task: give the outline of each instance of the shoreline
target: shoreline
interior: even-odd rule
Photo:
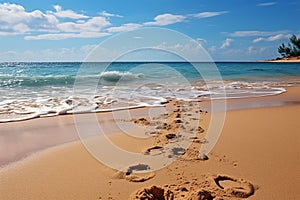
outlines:
[[[264,61],[262,62],[266,62],[281,63],[299,63],[300,61],[300,59],[296,60],[270,60]]]
[[[293,62],[297,63],[300,62],[300,56],[296,57],[284,58],[277,59],[265,60],[265,62],[276,62],[280,63],[289,62]]]
[[[6,153],[0,154],[0,168],[4,165],[10,164],[22,160],[28,156],[53,147],[75,142],[80,140],[74,121],[74,116],[70,114],[44,118],[38,118],[30,120],[4,123],[0,123],[1,131],[0,138],[3,143],[0,142],[0,152],[6,152]],[[299,86],[288,86],[286,92],[280,94],[260,97],[253,97],[234,99],[228,99],[226,105],[227,111],[246,110],[287,106],[296,106],[300,105]],[[101,123],[104,130],[109,130],[110,134],[122,132],[115,123],[110,123],[114,118],[114,114],[111,112],[105,112],[103,113],[90,113],[80,114],[80,116],[87,116],[87,118],[96,116]],[[129,109],[130,114],[135,118],[146,115],[151,107],[142,107],[144,108]],[[211,113],[211,104],[209,100],[203,100],[200,104],[202,109]],[[15,140],[22,142],[20,144],[16,144],[9,142],[9,146],[4,142]],[[219,100],[214,100],[216,109],[215,112],[221,112],[218,110]],[[126,111],[115,111],[122,114]],[[6,149],[11,149],[7,153]],[[41,128],[44,131],[40,131]]]
[[[67,138],[74,140],[39,151],[26,158],[2,167],[0,171],[0,193],[4,199],[36,198],[49,199],[126,199],[133,193],[137,195],[135,191],[155,186],[170,190],[175,196],[186,195],[192,195],[191,191],[200,189],[205,186],[209,192],[215,195],[223,195],[224,199],[240,198],[228,196],[226,186],[229,191],[232,184],[238,186],[248,183],[254,187],[254,194],[249,195],[251,199],[264,199],[272,197],[274,199],[292,199],[300,194],[295,186],[300,182],[296,175],[300,161],[297,157],[297,147],[299,143],[297,132],[300,128],[297,122],[297,116],[299,116],[299,93],[300,87],[287,87],[287,92],[280,95],[250,99],[228,101],[230,107],[239,109],[232,109],[228,112],[222,134],[216,146],[208,155],[209,159],[205,161],[190,159],[183,156],[167,167],[157,171],[153,174],[139,175],[139,178],[146,179],[142,182],[132,182],[130,178],[119,174],[99,162],[89,154],[80,141],[70,136],[75,130],[72,124],[72,116],[62,116],[58,118],[37,119],[32,121],[19,122],[14,124],[16,133],[29,132],[33,129],[37,129],[36,135],[43,131],[44,135],[64,133]],[[150,145],[152,141],[134,141],[118,131],[117,127],[113,127],[111,121],[113,116],[101,114],[95,115],[102,121],[106,128],[115,133],[109,135],[110,139],[119,146],[134,152],[138,152]],[[146,107],[131,111],[135,118],[139,118],[149,111]],[[206,131],[210,118],[210,113],[203,115],[200,124]],[[213,178],[225,179],[220,182],[226,189],[221,189],[210,183]],[[250,104],[257,104],[260,108],[251,108]],[[186,188],[189,192],[181,191],[182,186]],[[200,102],[201,108],[205,107],[205,102]],[[7,134],[12,126],[7,126]],[[62,127],[61,133],[56,131]],[[27,123],[31,124],[28,130]],[[249,109],[244,109],[246,104]],[[56,129],[52,126],[61,127]],[[206,180],[209,184],[205,185]]]
[[[139,69],[135,72],[130,70],[138,63],[117,64],[117,62],[104,72],[97,75],[97,68],[104,67],[100,64],[90,65],[91,69],[96,70],[87,76],[82,76],[76,72],[80,67],[80,63],[68,64],[59,63],[57,64],[32,64],[28,63],[22,64],[12,64],[12,68],[29,69],[24,71],[20,70],[21,74],[17,75],[5,72],[6,67],[0,65],[0,69],[4,75],[2,76],[0,81],[3,87],[0,88],[2,93],[2,101],[0,105],[0,122],[17,121],[35,118],[87,112],[103,112],[110,108],[112,104],[115,109],[131,106],[155,106],[160,103],[164,103],[166,97],[178,97],[192,100],[209,93],[213,93],[217,95],[224,95],[222,88],[227,88],[232,98],[242,98],[246,96],[265,95],[269,95],[282,92],[282,88],[272,89],[270,87],[283,86],[289,81],[294,82],[297,86],[299,74],[298,64],[279,65],[254,62],[227,62],[229,63],[218,62],[212,65],[222,76],[223,81],[214,78],[207,74],[206,81],[202,78],[200,73],[194,73],[196,69],[205,72],[205,68],[211,64],[201,64],[194,66],[186,62],[184,63],[169,63],[165,64],[167,68],[163,64],[157,66],[157,71],[143,69]],[[101,79],[101,87],[97,87],[97,91],[90,93],[86,93],[79,88],[74,91],[74,81],[79,78],[96,81]],[[165,77],[157,72],[162,71],[168,68],[178,70],[174,80],[169,75]],[[46,66],[57,66],[47,68],[49,75],[38,74]],[[135,87],[149,82],[153,83],[142,89],[136,89]],[[164,78],[171,79],[167,85],[163,82]],[[122,86],[112,92],[115,84]],[[62,73],[57,75],[56,69]],[[107,96],[107,92],[110,92],[110,97]],[[136,96],[132,99],[130,95]],[[26,94],[22,95],[25,89]],[[207,81],[210,85],[205,85]],[[207,90],[207,86],[212,89]],[[168,92],[164,91],[168,87]],[[149,62],[147,65],[153,65]],[[125,80],[119,80],[120,77]],[[188,85],[182,85],[183,82]],[[68,66],[68,70],[64,69]],[[36,74],[32,76],[29,74]]]

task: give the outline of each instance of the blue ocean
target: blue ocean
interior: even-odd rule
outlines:
[[[239,98],[265,96],[283,93],[285,86],[300,85],[300,63],[238,62],[202,63],[170,62],[157,63],[145,62],[87,63],[59,62],[42,63],[0,63],[0,122],[16,121],[40,117],[47,117],[65,114],[91,112],[102,112],[120,109],[150,106],[160,106],[166,102],[168,98],[173,98],[191,101],[197,101],[207,98],[215,99],[222,98]]]

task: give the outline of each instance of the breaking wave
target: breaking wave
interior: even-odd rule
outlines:
[[[72,75],[57,75],[35,76],[15,76],[3,74],[0,74],[0,87],[11,87],[22,86],[29,87],[52,86],[72,86],[77,78],[86,78],[99,79],[100,83],[102,83],[102,81],[107,82],[111,82],[115,83],[121,81],[131,81],[144,78],[144,74],[140,73],[136,74],[130,72],[112,71],[106,71],[104,72],[103,72],[98,75],[94,75],[82,76],[83,77]]]

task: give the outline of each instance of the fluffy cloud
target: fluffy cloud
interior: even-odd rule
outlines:
[[[48,11],[44,12],[37,10],[31,12],[27,12],[24,7],[20,5],[7,3],[2,3],[4,4],[0,4],[0,35],[11,35],[26,34],[31,33],[31,36],[25,36],[25,40],[40,40],[44,39],[53,40],[57,40],[69,38],[91,38],[102,37],[110,34],[102,30],[106,27],[110,26],[111,24],[107,18],[103,16],[99,16],[91,17],[81,14],[75,12],[71,10],[63,10],[61,6],[58,5],[54,6],[55,11]],[[64,22],[60,22],[59,18],[65,18]],[[41,32],[46,32],[48,33],[41,34]]]
[[[109,13],[105,11],[100,12],[100,15],[106,17],[117,17],[122,18],[123,16],[116,14]]]
[[[94,17],[86,21],[72,22],[66,22],[58,24],[57,26],[59,29],[60,30],[64,32],[97,32],[101,30],[101,29],[110,25],[111,25],[109,21],[106,18],[102,17]]]
[[[55,31],[58,21],[55,16],[51,15],[45,14],[38,10],[31,12],[26,12],[23,6],[14,4],[6,3],[2,3],[4,4],[0,4],[0,35],[11,35],[22,34],[32,31],[30,30],[45,31]]]
[[[226,39],[222,42],[222,44],[220,48],[223,49],[224,49],[230,46],[233,41],[233,39],[228,38]]]
[[[181,15],[166,14],[162,14],[157,16],[153,19],[155,20],[151,22],[145,22],[144,25],[151,26],[153,25],[162,26],[168,25],[176,23],[183,22],[186,18],[185,16]]]
[[[184,22],[187,18],[191,17],[196,18],[207,18],[216,16],[228,13],[228,11],[222,11],[220,12],[202,12],[194,14],[182,15],[176,15],[170,14],[168,13],[159,15],[154,18],[154,21],[148,22],[143,23],[143,25],[150,26],[154,25],[155,26],[163,26],[177,23],[182,22]]]
[[[276,34],[278,35],[274,35],[266,38],[260,37],[253,40],[253,43],[256,43],[264,41],[270,42],[277,41],[285,39],[288,39],[293,35],[289,34]]]
[[[191,14],[190,16],[197,18],[207,18],[216,16],[228,13],[228,11],[223,11],[219,12],[202,12],[195,14]]]
[[[116,27],[111,27],[107,29],[107,31],[112,33],[113,32],[117,32],[132,31],[137,29],[141,27],[142,27],[142,25],[133,23],[127,23],[129,24],[124,24],[120,26]]]
[[[61,40],[71,38],[97,38],[105,36],[110,35],[109,33],[103,31],[103,28],[108,26],[111,25],[109,21],[105,18],[100,16],[98,17],[94,17],[86,21],[82,20],[75,22],[65,22],[57,24],[57,29],[59,32],[57,33],[43,34],[28,36],[23,37],[27,40]]]
[[[212,17],[228,13],[228,11],[223,11],[219,12],[203,12],[195,14],[181,15],[176,15],[168,13],[159,15],[156,16],[153,21],[147,22],[141,23],[143,24],[131,23],[123,24],[123,25],[116,27],[111,27],[106,30],[109,32],[118,32],[135,30],[136,29],[145,26],[164,26],[182,22],[186,21],[189,17],[200,18],[205,18]],[[100,12],[101,15],[106,16],[115,16],[114,14],[106,13],[104,10],[101,14]]]
[[[122,16],[104,11],[100,12],[98,16],[88,16],[82,13],[79,13],[69,9],[64,9],[59,5],[53,6],[53,10],[42,11],[38,10],[30,11],[26,11],[24,7],[20,5],[9,3],[0,3],[0,35],[27,35],[23,38],[27,40],[60,40],[70,38],[93,38],[102,37],[110,34],[116,32],[131,31],[146,26],[164,26],[186,21],[187,19],[192,17],[197,18],[206,18],[216,16],[226,13],[228,11],[216,12],[203,12],[195,14],[185,15],[175,15],[169,13],[158,15],[151,21],[139,24],[135,23],[128,23],[117,26],[111,27],[110,17],[122,17]]]
[[[61,6],[57,5],[55,5],[54,8],[56,11],[57,12],[52,12],[50,11],[49,13],[53,14],[58,17],[61,18],[67,18],[76,19],[89,18],[88,16],[81,14],[75,12],[71,10],[63,10]]]

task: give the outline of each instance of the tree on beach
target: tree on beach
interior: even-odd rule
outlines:
[[[283,43],[278,47],[278,53],[280,53],[281,54],[283,58],[293,57],[296,56],[300,56],[300,38],[296,38],[298,37],[295,35],[294,35],[290,37],[290,44],[289,42],[287,46]]]

